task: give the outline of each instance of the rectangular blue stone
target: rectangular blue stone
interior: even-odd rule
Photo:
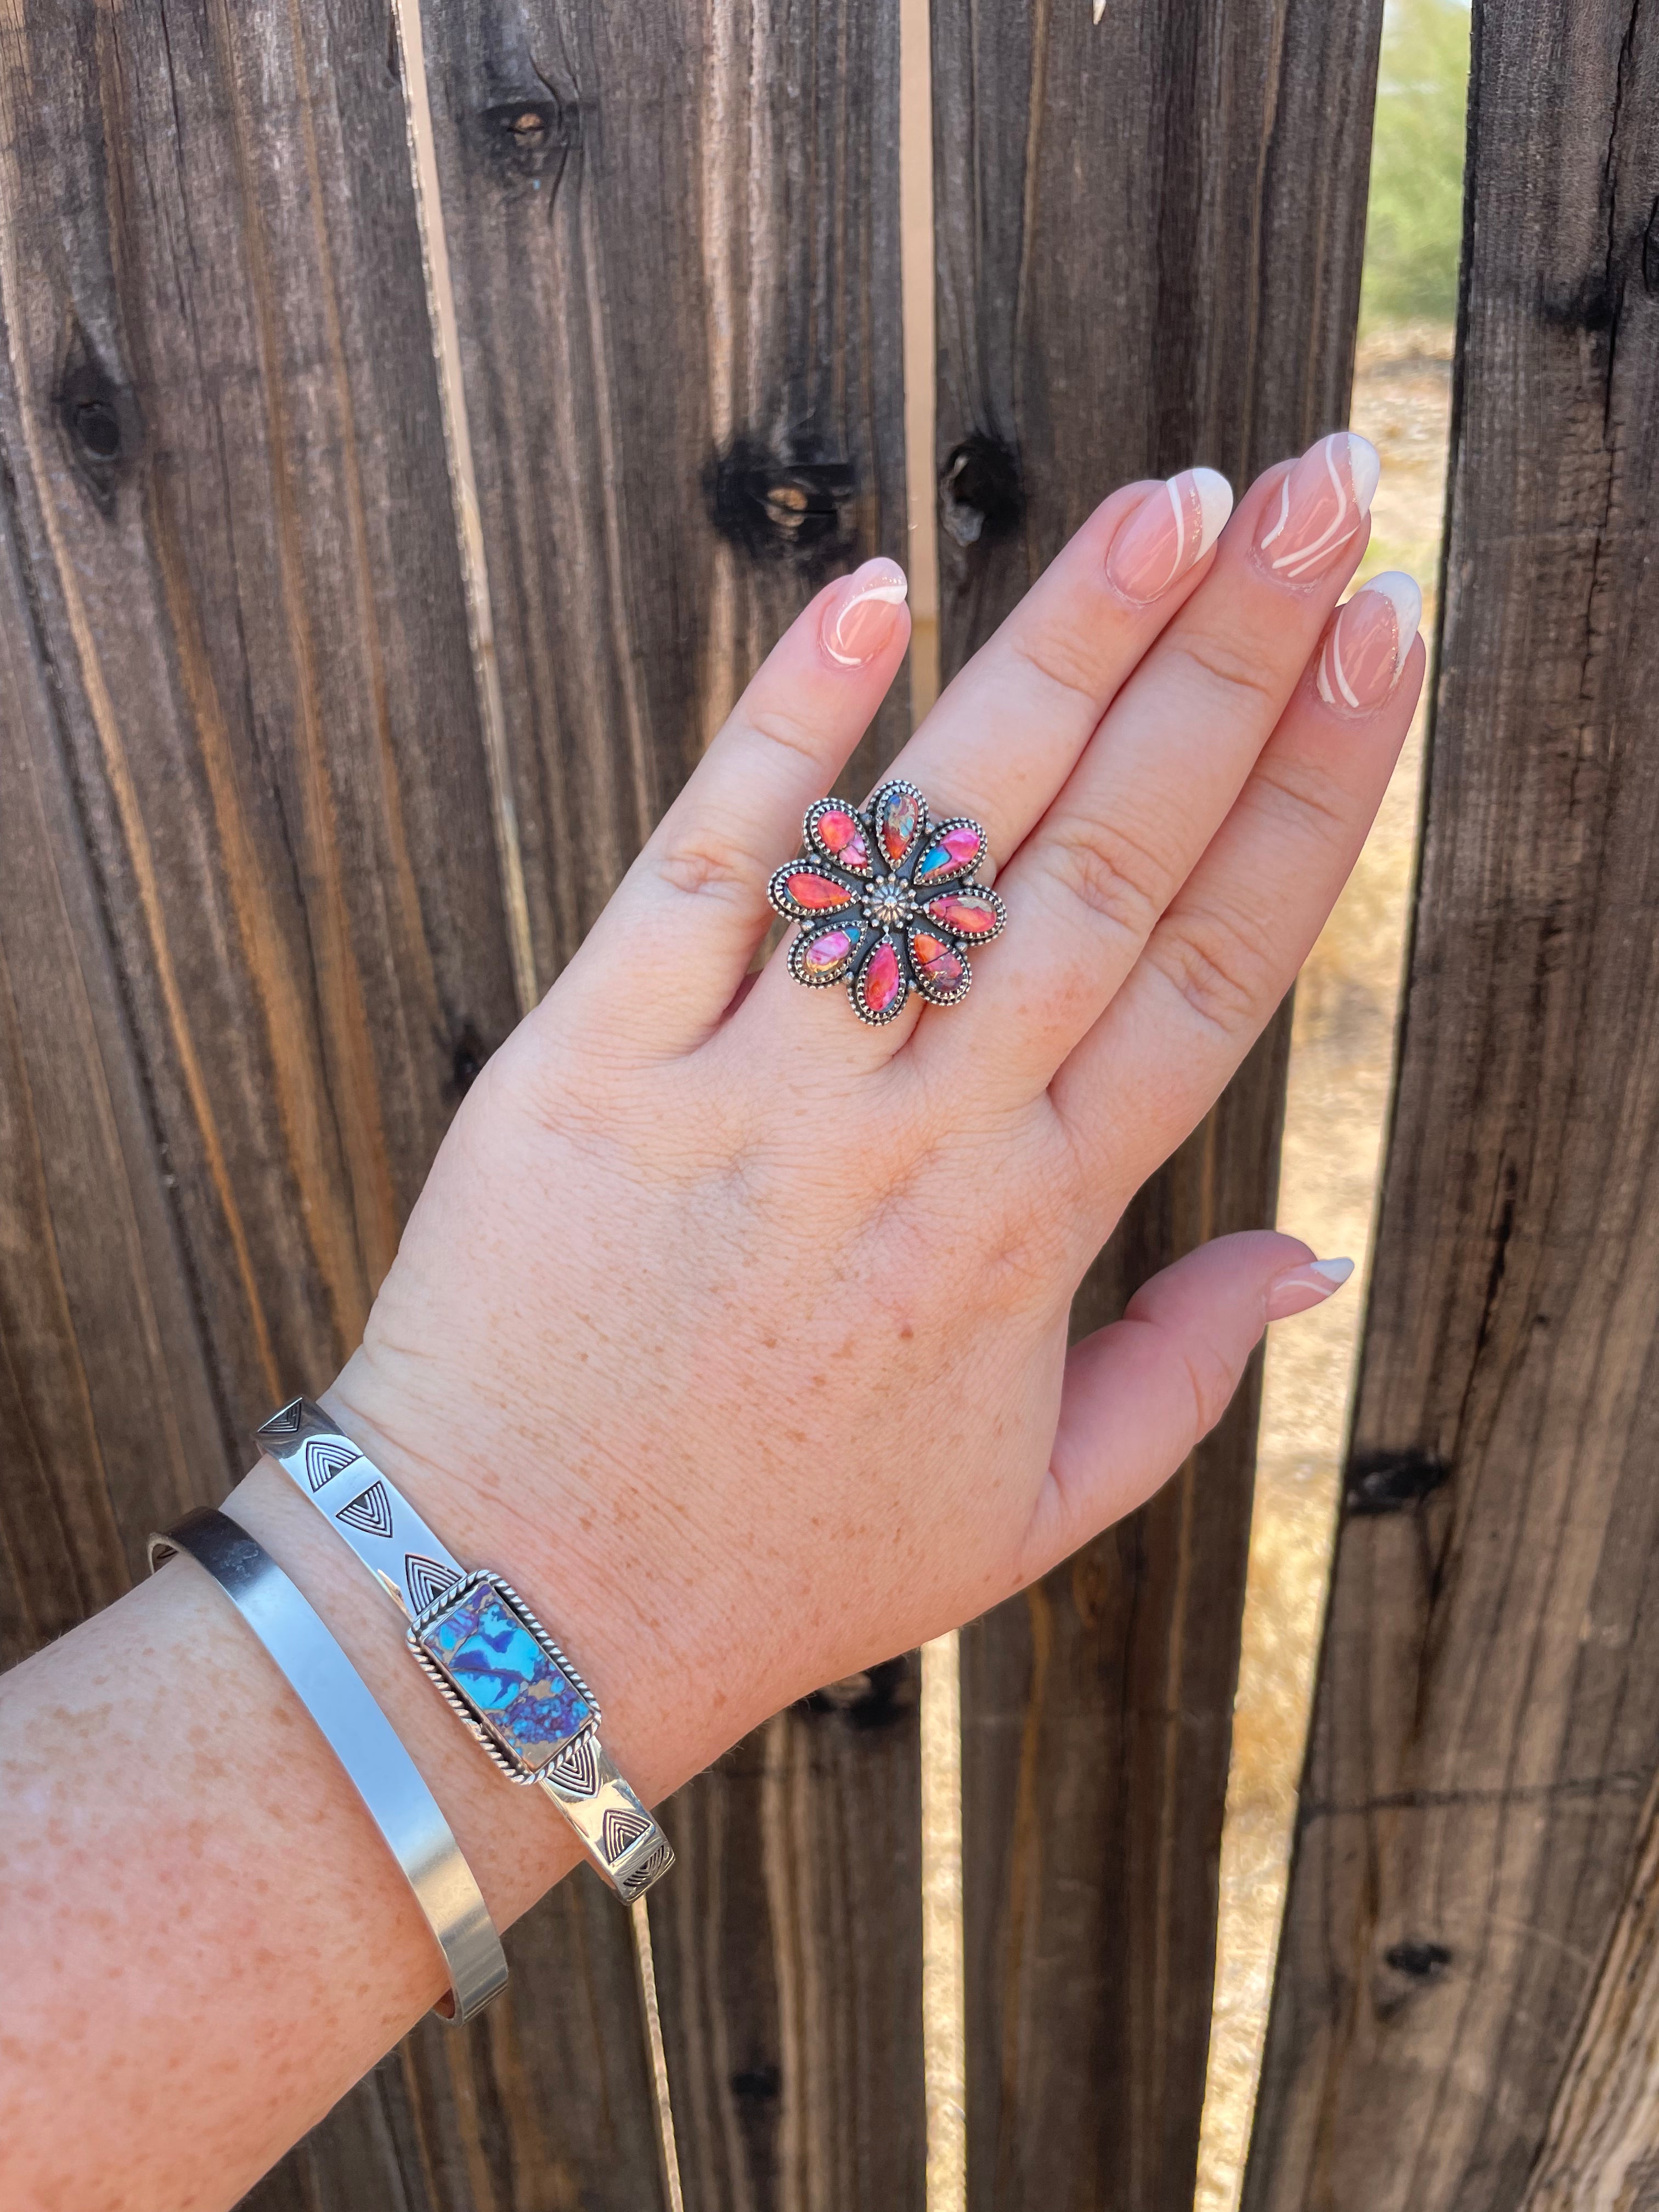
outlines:
[[[595,1718],[594,1708],[568,1674],[488,1580],[466,1589],[419,1633],[422,1648],[492,1736],[526,1768],[539,1768]]]

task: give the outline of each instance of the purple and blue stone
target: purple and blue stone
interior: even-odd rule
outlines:
[[[598,1717],[591,1701],[487,1579],[469,1588],[419,1632],[420,1646],[489,1732],[522,1766],[537,1769]]]

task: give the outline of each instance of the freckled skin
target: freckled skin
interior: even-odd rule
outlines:
[[[1139,1182],[1190,1133],[1282,997],[1346,876],[1411,715],[1421,646],[1371,726],[1347,713],[1337,746],[1309,672],[1345,570],[1285,586],[1250,563],[1272,477],[1246,497],[1231,531],[1156,617],[1112,599],[1106,566],[1114,533],[1150,488],[1109,499],[1038,586],[1036,625],[1079,680],[1055,685],[1007,647],[997,682],[964,671],[936,711],[959,718],[919,780],[945,811],[984,816],[1010,927],[975,963],[969,999],[862,1028],[838,990],[802,990],[777,960],[740,985],[766,926],[765,882],[859,741],[904,652],[902,611],[866,663],[826,658],[811,609],[780,646],[574,960],[467,1091],[354,1354],[325,1401],[460,1558],[510,1578],[596,1689],[611,1755],[653,1802],[782,1705],[933,1637],[1038,1577],[1165,1480],[1224,1407],[1284,1274],[1313,1261],[1307,1247],[1265,1231],[1201,1247],[1142,1288],[1124,1320],[1067,1353],[1072,1294]],[[442,1965],[411,1896],[343,1776],[264,1652],[200,1571],[176,1559],[158,1577],[0,1681],[0,2048],[3,2212],[211,2212],[231,2204],[441,1993]],[[1156,738],[1134,749],[1138,835],[1184,898],[1255,759],[1274,746],[1293,767],[1249,835],[1279,836],[1297,781],[1318,790],[1295,854],[1255,853],[1243,901],[1261,1002],[1188,1001],[1200,963],[1162,969],[1161,1012],[1121,1033],[1144,1058],[1138,1077],[1090,1029],[1134,992],[1155,947],[1101,928],[1085,838],[1044,859],[1043,823],[1079,775],[1113,768],[1115,717],[1164,697]],[[428,1779],[502,1926],[569,1869],[578,1847],[545,1802],[496,1775],[409,1661],[400,1627],[359,1564],[280,1472],[262,1463],[228,1501],[331,1626]],[[1162,627],[1205,594],[1215,629],[1260,678],[1194,726],[1188,692],[1159,693]],[[750,802],[803,778],[769,827]],[[762,737],[760,708],[823,757]],[[1194,846],[1196,792],[1215,799]]]

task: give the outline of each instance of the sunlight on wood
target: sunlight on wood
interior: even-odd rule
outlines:
[[[954,1632],[924,1646],[921,1654],[923,1986],[926,2105],[926,2212],[961,2212],[966,2202],[965,2022],[963,1886],[962,1750],[958,1635]]]
[[[1338,1492],[1388,1102],[1418,825],[1424,715],[1421,707],[1370,842],[1298,981],[1284,1133],[1279,1224],[1326,1255],[1352,1255],[1357,1276],[1340,1298],[1269,1337],[1222,1863],[1214,2010],[1195,2203],[1199,2212],[1232,2212],[1238,2204],[1263,2047],[1334,1529]],[[1424,633],[1432,635],[1449,416],[1452,331],[1427,325],[1382,331],[1359,349],[1351,422],[1377,446],[1384,463],[1362,576],[1405,568],[1424,586]]]

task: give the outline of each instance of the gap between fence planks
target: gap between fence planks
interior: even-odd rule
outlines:
[[[1470,96],[1470,167],[1442,645],[1414,947],[1351,1462],[1246,2202],[1251,2212],[1504,2212],[1522,2201],[1549,2127],[1534,2202],[1606,2203],[1635,2206],[1651,2193],[1610,2118],[1619,2073],[1651,2060],[1611,2046],[1620,2006],[1634,2024],[1656,2002],[1644,1924],[1654,1844],[1638,1827],[1659,1762],[1659,1620],[1648,1600],[1659,1558],[1654,1314],[1659,1287],[1659,762],[1653,740],[1659,657],[1650,612],[1659,465],[1659,17],[1624,0],[1478,1]]]
[[[1171,0],[1131,9],[939,0],[934,22],[942,643],[947,679],[1103,495],[1123,480],[1207,462],[1236,483],[1346,420],[1357,307],[1381,0],[1297,0],[1268,9]],[[1186,2212],[1192,2197],[1209,2027],[1218,1859],[1248,1537],[1259,1369],[1220,1427],[1155,1502],[963,1638],[969,2052],[969,2191],[977,2212],[1133,2204],[1139,2212]],[[1133,1205],[1076,1305],[1079,1330],[1115,1316],[1138,1281],[1206,1237],[1271,1221],[1288,1022],[1279,1018],[1206,1125]]]
[[[35,0],[0,31],[0,1051],[4,1051],[0,1405],[6,1657],[15,1657],[119,1593],[151,1528],[222,1493],[249,1457],[246,1435],[280,1395],[325,1381],[350,1344],[462,1088],[514,1018],[484,759],[477,730],[396,66],[380,7],[109,9]],[[549,1917],[513,1934],[513,2007],[458,2038],[426,2027],[255,2199],[303,2184],[311,2204],[500,2203],[518,2161],[569,2203],[610,2177],[646,2203],[657,2183],[625,1927],[568,1885]]]
[[[680,0],[650,12],[554,5],[534,25],[510,7],[424,11],[433,112],[538,972],[556,974],[757,664],[818,582],[872,552],[906,550],[897,208],[897,0],[862,0],[797,13]],[[920,2203],[924,2148],[921,2028],[920,1771],[916,1664],[908,1658],[770,1722],[664,1809],[681,1865],[651,1901],[657,1981],[686,2202],[692,2212]],[[844,781],[861,793],[908,728],[900,686]]]

